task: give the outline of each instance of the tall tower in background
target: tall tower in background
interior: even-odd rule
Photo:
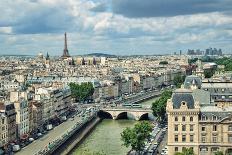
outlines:
[[[67,46],[67,40],[66,31],[64,35],[65,36],[64,47],[62,58],[66,58],[70,57]]]

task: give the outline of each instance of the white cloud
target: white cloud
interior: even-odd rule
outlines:
[[[12,33],[12,27],[0,27],[0,35],[1,33],[8,34]]]
[[[55,51],[63,47],[63,32],[68,31],[70,42],[69,46],[74,50],[76,48],[79,54],[81,48],[85,52],[89,50],[97,50],[124,51],[128,48],[137,49],[141,51],[143,46],[145,50],[161,50],[176,49],[182,47],[187,47],[191,44],[200,47],[195,48],[203,48],[212,41],[220,40],[222,42],[231,39],[232,19],[231,15],[217,12],[204,14],[185,15],[170,17],[142,18],[129,18],[110,12],[92,12],[91,9],[99,5],[100,1],[82,0],[37,0],[33,1],[17,0],[13,1],[3,0],[0,3],[0,39],[4,40],[8,43],[2,47],[7,50],[16,47],[20,44],[25,46],[25,49],[34,51],[40,48],[45,50],[50,49]],[[53,47],[45,46],[49,42]],[[3,35],[5,34],[13,34],[11,35]],[[223,47],[226,48],[223,43]]]

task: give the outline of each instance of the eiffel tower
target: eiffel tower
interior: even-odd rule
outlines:
[[[67,46],[67,40],[66,31],[64,35],[65,37],[64,48],[62,58],[66,58],[70,57]]]

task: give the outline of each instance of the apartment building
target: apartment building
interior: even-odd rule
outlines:
[[[6,124],[7,134],[7,138],[8,142],[13,142],[16,138],[16,114],[14,104],[10,102],[1,102],[0,105],[0,113],[6,117]]]
[[[8,143],[8,139],[7,134],[8,136],[7,123],[7,118],[5,114],[4,113],[0,113],[0,148],[7,144]]]
[[[231,154],[232,152],[232,106],[223,104],[226,103],[222,101],[220,105],[210,99],[212,95],[209,91],[198,89],[200,84],[199,79],[192,76],[185,81],[189,89],[182,88],[177,90],[173,93],[172,98],[167,101],[167,107],[166,107],[168,119],[168,138],[167,142],[168,148],[168,154],[172,155],[176,152],[181,152],[185,148],[192,148],[195,154],[202,155],[211,155],[218,150],[223,152],[225,154]]]

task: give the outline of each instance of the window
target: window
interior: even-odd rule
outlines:
[[[228,127],[228,131],[232,131],[232,125],[229,125]]]
[[[193,142],[194,138],[194,135],[190,135],[190,142]]]
[[[186,131],[186,125],[182,125],[182,131]]]
[[[182,135],[182,142],[186,142],[186,135]]]
[[[213,125],[213,131],[217,131],[217,125]]]
[[[201,118],[203,122],[204,121],[207,120],[207,117],[203,115]]]
[[[212,119],[215,120],[217,120],[217,116],[215,116],[213,115]]]
[[[206,147],[202,147],[201,149],[200,147],[200,152],[207,152],[208,150],[208,148]]]
[[[206,127],[204,125],[202,128],[202,131],[206,131]]]
[[[190,131],[193,131],[194,129],[194,125],[190,125]]]
[[[5,120],[3,118],[2,120],[2,124],[5,124]]]
[[[175,147],[175,152],[178,152],[178,147]]]
[[[178,131],[178,125],[175,125],[175,131]]]
[[[175,135],[175,142],[178,142],[178,135]]]
[[[231,142],[232,144],[232,135],[228,135],[228,142]]]
[[[190,117],[190,121],[192,122],[193,121],[193,117]]]
[[[175,120],[176,121],[178,121],[178,117],[176,115]]]
[[[182,119],[182,121],[185,121],[185,116],[183,116]]]
[[[219,150],[219,148],[217,147],[212,147],[211,150],[213,152],[215,152]]]
[[[217,136],[213,136],[213,143],[217,143]]]
[[[206,138],[207,137],[203,136],[201,138],[202,143],[205,143],[206,142]]]

